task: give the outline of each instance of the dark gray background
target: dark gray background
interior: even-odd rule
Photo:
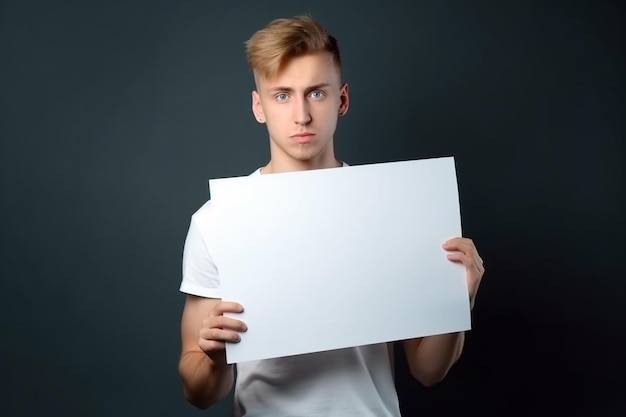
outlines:
[[[272,19],[310,12],[339,38],[352,101],[349,115],[341,119],[336,138],[338,157],[355,164],[455,155],[457,163],[464,233],[475,240],[487,267],[464,357],[440,386],[425,390],[409,379],[403,363],[398,363],[398,388],[405,415],[436,416],[618,415],[626,410],[624,391],[624,168],[625,110],[623,5],[617,1],[454,1],[274,2],[146,1],[3,1],[0,11],[1,81],[0,159],[2,196],[0,297],[2,332],[0,411],[1,416],[162,416],[227,415],[227,404],[201,413],[184,401],[176,369],[179,350],[179,321],[183,297],[178,291],[182,246],[191,214],[206,200],[208,178],[247,174],[268,160],[267,134],[249,113],[252,79],[245,62],[243,41]]]

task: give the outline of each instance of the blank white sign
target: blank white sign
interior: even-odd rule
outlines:
[[[242,314],[229,314],[247,323],[248,329],[237,344],[227,344],[226,350],[228,363],[278,357],[462,331],[470,329],[470,313],[464,266],[447,260],[441,245],[446,239],[462,234],[454,157],[418,160],[353,166],[348,167],[209,180],[209,184],[216,221],[214,258],[220,277],[223,299],[241,303],[245,310]]]

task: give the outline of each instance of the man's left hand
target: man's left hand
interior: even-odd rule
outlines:
[[[482,258],[480,257],[476,248],[472,240],[468,238],[456,237],[448,240],[442,244],[442,248],[450,253],[447,254],[447,258],[452,261],[462,263],[466,269],[466,278],[470,300],[471,307],[473,307],[475,298],[482,278],[485,271]]]

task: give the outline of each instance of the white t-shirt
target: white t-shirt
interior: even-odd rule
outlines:
[[[235,387],[234,416],[277,417],[343,417],[347,416],[372,417],[399,417],[400,413],[393,375],[388,344],[372,345],[272,359],[238,363]],[[221,298],[218,270],[211,257],[214,247],[220,243],[214,241],[212,232],[214,219],[211,214],[211,201],[207,202],[192,215],[183,253],[183,276],[179,291],[189,294],[211,298]],[[261,170],[256,170],[252,175],[259,175]]]

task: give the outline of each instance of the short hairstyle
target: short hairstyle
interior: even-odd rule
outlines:
[[[319,52],[329,52],[338,68],[342,67],[337,40],[318,22],[310,16],[304,15],[291,18],[282,18],[273,20],[264,28],[256,32],[245,44],[248,64],[255,74],[265,78],[271,78],[278,74],[291,58]]]

